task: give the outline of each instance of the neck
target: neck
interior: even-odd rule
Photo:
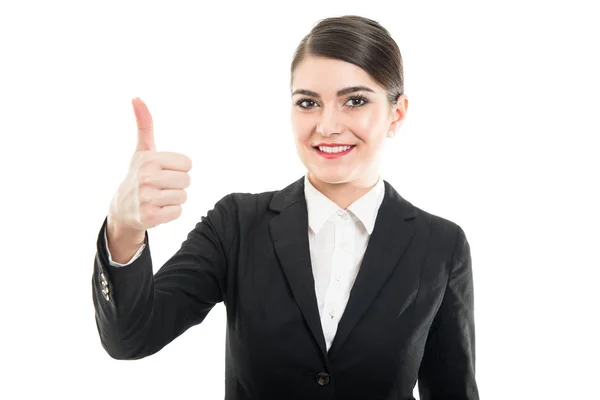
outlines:
[[[366,178],[356,180],[348,182],[338,183],[331,184],[333,183],[324,182],[313,176],[312,174],[308,173],[308,179],[315,188],[341,208],[345,209],[372,189],[378,182],[379,174],[375,174]]]

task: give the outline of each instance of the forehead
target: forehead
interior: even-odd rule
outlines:
[[[323,94],[333,94],[340,89],[351,86],[368,86],[376,92],[382,92],[383,90],[370,76],[366,71],[356,65],[341,60],[321,57],[308,56],[299,64],[294,71],[292,86],[292,91],[299,89],[311,90]]]

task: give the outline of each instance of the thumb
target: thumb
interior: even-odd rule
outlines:
[[[132,100],[138,131],[136,151],[156,151],[154,140],[153,124],[152,117],[145,103],[138,97],[137,97]]]

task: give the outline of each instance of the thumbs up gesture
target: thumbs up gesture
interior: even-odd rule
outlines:
[[[184,189],[190,185],[190,177],[188,173],[192,167],[191,159],[183,154],[170,152],[157,152],[155,147],[152,117],[145,103],[139,97],[132,100],[138,131],[136,149],[131,160],[128,173],[115,194],[110,204],[108,216],[108,224],[117,230],[130,232],[134,236],[143,236],[146,230],[161,224],[177,219],[182,213],[182,205],[187,199],[187,195]]]

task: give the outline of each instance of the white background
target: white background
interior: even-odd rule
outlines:
[[[296,2],[155,2],[50,2],[4,1],[0,7],[0,81],[1,265],[0,278],[2,399],[64,398],[69,399],[218,399],[224,396],[225,308],[219,303],[203,323],[192,328],[155,355],[138,361],[114,361],[101,347],[94,319],[91,279],[97,237],[112,196],[125,175],[136,144],[136,128],[131,99],[139,95],[153,112],[157,150],[182,152],[194,160],[187,202],[179,219],[150,231],[154,271],[175,253],[194,225],[225,193],[279,190],[305,174],[293,145],[290,121],[289,67],[295,47],[320,18],[356,13],[377,20],[390,31],[402,51],[409,108],[405,123],[387,147],[381,175],[414,205],[461,224],[470,242],[474,269],[477,346],[477,378],[482,399],[549,399],[600,398],[598,386],[599,253],[598,138],[600,131],[599,27],[595,1],[437,1]]]

